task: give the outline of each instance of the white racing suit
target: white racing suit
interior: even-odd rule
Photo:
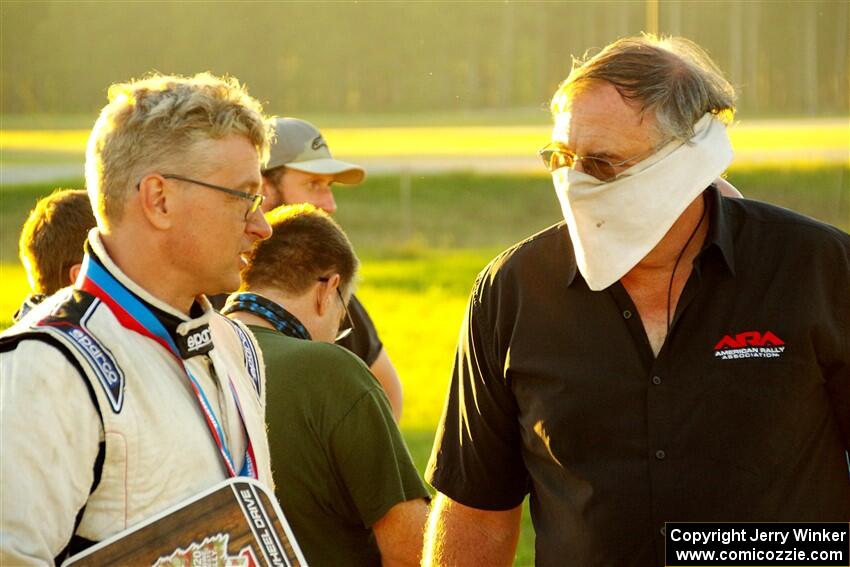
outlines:
[[[230,476],[181,363],[158,342],[124,326],[107,302],[79,289],[82,279],[48,299],[0,337],[0,551],[0,565],[43,564],[81,550],[186,499]],[[205,297],[199,297],[193,309],[199,315],[192,319],[157,300],[135,284],[112,263],[93,230],[87,259],[109,274],[120,287],[140,298],[176,341],[182,340],[183,362],[199,384],[219,422],[236,471],[242,470],[249,439],[259,480],[273,489],[264,419],[265,377],[261,353],[247,328],[212,311]]]

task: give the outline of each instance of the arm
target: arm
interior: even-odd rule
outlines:
[[[57,349],[37,341],[27,340],[20,343],[15,350],[0,354],[0,445],[2,452],[0,467],[0,565],[53,564],[54,559],[66,546],[73,533],[77,514],[88,498],[93,481],[93,467],[103,434],[100,420],[83,379]]]
[[[384,566],[418,566],[427,511],[425,502],[428,492],[415,467],[399,430],[394,420],[386,397],[365,367],[350,355],[351,371],[346,377],[350,385],[357,381],[366,391],[358,394],[359,398],[336,427],[329,440],[329,448],[334,467],[364,527],[372,527]]]
[[[415,499],[399,503],[390,508],[384,516],[373,525],[376,540],[381,553],[382,566],[389,567],[419,566],[423,540],[423,535],[425,524],[428,514],[428,507],[423,499]]]
[[[370,369],[384,390],[389,400],[392,410],[393,416],[396,422],[400,420],[402,412],[403,398],[403,391],[400,379],[385,349],[382,348],[377,358],[370,367]]]
[[[472,508],[454,501],[439,492],[434,501],[427,525],[425,547],[423,551],[423,567],[448,567],[452,566],[475,567],[495,567],[512,565],[520,531],[521,505],[507,511],[491,511]]]

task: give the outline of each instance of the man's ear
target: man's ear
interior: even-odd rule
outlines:
[[[315,288],[315,304],[318,316],[324,316],[327,309],[329,309],[331,302],[336,300],[337,290],[340,283],[340,278],[339,274],[334,274],[329,277],[327,282],[322,281],[318,281]]]
[[[138,187],[139,199],[144,216],[155,228],[162,230],[166,230],[172,227],[173,223],[173,219],[169,213],[169,200],[173,198],[173,193],[170,193],[163,177],[156,174],[152,174],[144,177],[140,182]]]
[[[81,269],[82,265],[81,263],[77,263],[70,267],[69,272],[70,284],[74,284],[76,281],[79,273]]]
[[[262,178],[262,185],[260,191],[265,197],[263,208],[264,212],[285,204],[283,201],[282,189],[276,186],[270,179],[263,175]]]

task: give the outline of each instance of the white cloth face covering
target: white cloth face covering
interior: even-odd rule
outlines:
[[[609,287],[632,269],[657,245],[683,212],[708,185],[723,173],[732,161],[733,152],[724,124],[708,113],[696,123],[694,136],[686,142],[674,140],[649,157],[629,168],[612,181],[605,182],[570,168],[562,168],[553,172],[553,182],[572,241],[578,268],[591,290],[598,291]]]

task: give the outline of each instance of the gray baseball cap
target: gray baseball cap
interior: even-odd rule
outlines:
[[[281,166],[309,173],[333,175],[334,181],[345,184],[358,184],[365,178],[365,170],[360,166],[334,159],[320,131],[313,125],[303,120],[288,117],[274,119],[275,138],[270,149],[269,161],[264,170],[274,169]]]

